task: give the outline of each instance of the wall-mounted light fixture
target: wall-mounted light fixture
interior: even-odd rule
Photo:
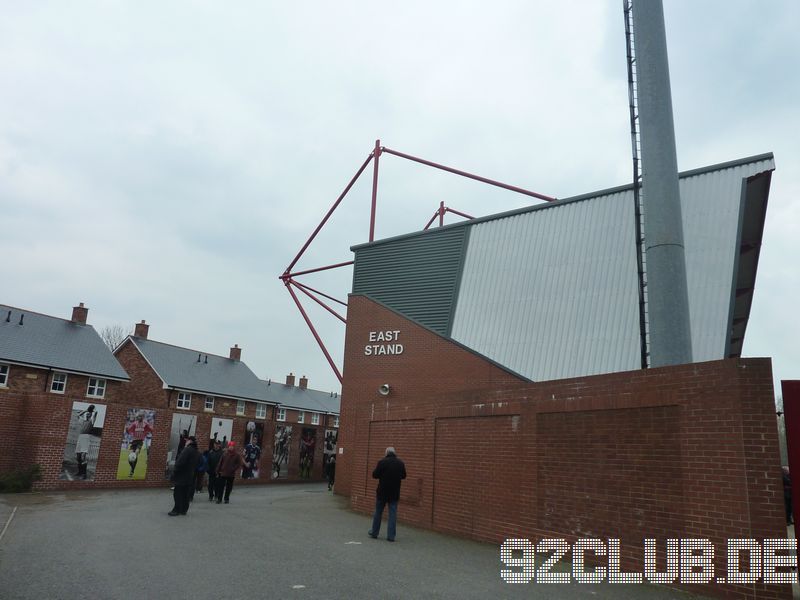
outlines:
[[[378,391],[381,395],[386,396],[390,393],[390,388],[389,384],[383,383],[378,389]]]

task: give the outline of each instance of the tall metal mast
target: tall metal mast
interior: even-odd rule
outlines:
[[[676,149],[662,0],[631,0],[631,10],[635,33],[633,39],[635,51],[637,120],[640,140],[642,185],[641,203],[647,275],[647,323],[649,334],[649,364],[653,367],[690,363],[692,359],[691,332]]]

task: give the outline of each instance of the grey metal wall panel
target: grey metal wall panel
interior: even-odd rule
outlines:
[[[467,227],[431,231],[422,237],[403,238],[356,248],[352,292],[368,295],[404,315],[443,335],[449,334]]]
[[[471,229],[452,332],[453,339],[534,380],[543,380],[639,368],[638,291],[632,192],[619,192],[597,198],[551,206],[547,208],[474,225]]]
[[[534,380],[546,380],[639,368],[638,298],[636,276],[632,189],[615,190],[472,225],[452,329],[453,339]],[[735,286],[744,178],[774,169],[774,160],[769,156],[686,173],[680,180],[693,354],[695,362],[725,358],[730,334],[730,309],[736,294]]]
[[[694,363],[725,358],[730,334],[731,307],[735,299],[735,270],[740,249],[740,220],[743,209],[745,179],[753,175],[774,169],[774,160],[768,159],[680,178],[680,185],[691,324]]]

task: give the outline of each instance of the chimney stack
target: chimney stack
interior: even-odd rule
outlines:
[[[84,307],[84,303],[82,301],[77,307],[73,307],[72,318],[72,322],[86,325],[88,313],[88,308]]]
[[[236,361],[240,361],[241,359],[241,348],[238,347],[238,344],[235,344],[230,350],[230,359]]]
[[[135,324],[134,336],[139,338],[146,339],[148,338],[149,329],[149,325],[143,320],[139,323]]]
[[[304,374],[299,380],[299,388],[304,390],[307,389],[308,380]]]
[[[286,385],[289,386],[294,386],[295,382],[295,377],[291,372],[286,378]]]

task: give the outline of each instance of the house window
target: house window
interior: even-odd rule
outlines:
[[[9,365],[4,364],[0,364],[0,387],[7,387],[8,378],[9,370]]]
[[[67,374],[59,372],[54,372],[52,377],[51,386],[51,392],[54,393],[63,394],[65,391],[67,380]]]
[[[340,427],[339,426],[339,416],[334,416],[333,425],[336,428]]]
[[[89,378],[87,389],[87,396],[92,397],[99,398],[103,398],[104,396],[106,384],[106,380],[103,379]]]
[[[301,424],[304,423],[305,419],[305,415],[304,411],[298,411],[297,423]]]
[[[183,409],[188,410],[191,406],[191,393],[179,392],[176,405],[178,409]]]
[[[320,421],[320,417],[319,413],[311,413],[311,424],[316,425],[318,425]]]
[[[276,421],[285,421],[286,419],[286,409],[284,408],[279,408],[277,411]]]
[[[245,413],[246,404],[244,400],[239,400],[237,401],[236,414],[239,415],[244,415]]]
[[[255,416],[259,419],[264,419],[266,418],[267,410],[267,406],[264,404],[256,404]]]
[[[212,396],[206,396],[205,400],[204,409],[207,411],[212,411],[213,413],[215,398]]]

